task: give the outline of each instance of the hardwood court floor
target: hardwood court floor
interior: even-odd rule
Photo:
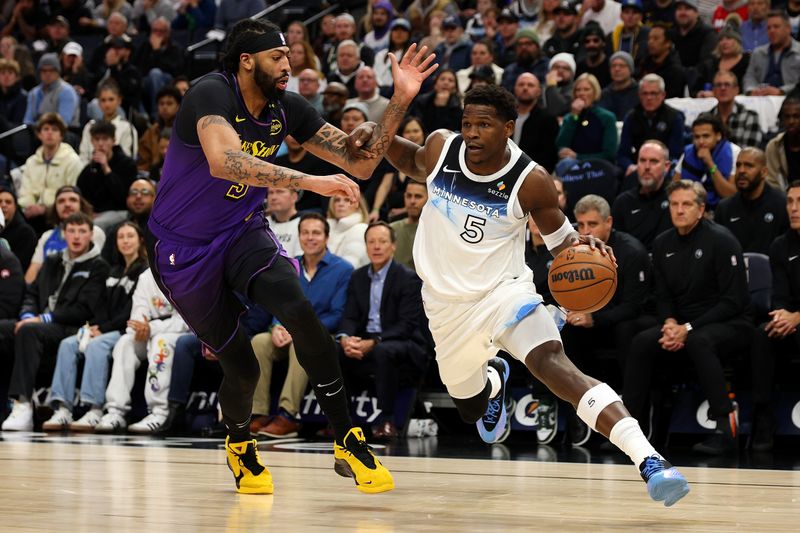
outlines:
[[[357,491],[350,480],[334,475],[331,453],[262,452],[273,474],[277,493],[272,496],[236,495],[232,477],[225,465],[223,450],[106,446],[68,443],[0,442],[0,531],[182,532],[257,531],[300,532],[330,530],[365,532],[424,531],[451,532],[478,531],[596,531],[625,529],[639,531],[797,531],[800,523],[800,471],[681,468],[693,487],[691,494],[670,510],[649,500],[644,485],[631,465],[546,463],[521,461],[386,457],[384,463],[394,472],[397,488],[389,493],[368,496]]]

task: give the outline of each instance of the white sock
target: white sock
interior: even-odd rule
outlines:
[[[622,451],[627,454],[637,468],[648,457],[654,455],[663,458],[654,448],[645,437],[636,419],[629,417],[625,417],[617,422],[613,427],[608,439]]]
[[[495,398],[500,392],[502,385],[502,378],[494,367],[488,366],[487,373],[488,381],[491,385],[490,398]]]

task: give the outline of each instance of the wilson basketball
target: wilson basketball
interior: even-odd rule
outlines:
[[[602,255],[599,249],[592,250],[588,245],[581,245],[571,247],[559,253],[552,263],[549,271],[548,282],[552,296],[561,306],[568,310],[587,313],[597,311],[603,307],[613,298],[617,285],[617,274],[616,267],[608,256]]]

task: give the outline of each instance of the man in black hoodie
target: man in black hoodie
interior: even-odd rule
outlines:
[[[711,56],[718,39],[716,31],[699,19],[698,0],[677,0],[675,10],[675,25],[671,30],[671,39],[675,44],[675,48],[680,58],[680,62],[687,71],[687,76],[689,80],[689,86],[693,85],[696,74],[695,67],[702,61]]]
[[[24,272],[28,268],[36,246],[37,238],[35,231],[26,221],[22,213],[18,208],[16,196],[12,189],[0,184],[0,209],[5,220],[5,227],[0,230],[0,238],[5,239],[11,250],[18,258]]]
[[[100,256],[100,250],[92,244],[93,223],[88,215],[79,212],[71,215],[65,220],[65,229],[67,249],[61,254],[48,257],[34,282],[27,287],[20,315],[20,321],[0,320],[0,346],[7,347],[9,339],[13,338],[14,347],[13,352],[0,354],[3,359],[15,358],[9,386],[9,396],[15,399],[11,414],[2,424],[2,431],[30,431],[33,427],[33,409],[31,400],[40,363],[44,357],[52,359],[61,340],[77,331],[90,317],[98,299],[102,298],[110,267]]]
[[[666,98],[684,97],[687,84],[686,74],[677,53],[672,50],[673,43],[668,31],[665,26],[657,24],[650,31],[647,42],[648,54],[644,61],[639,65],[638,74],[638,80],[649,74],[657,74],[664,80],[666,87]]]
[[[137,176],[136,162],[124,153],[121,147],[115,144],[115,126],[109,121],[96,121],[90,128],[91,141],[93,150],[91,160],[78,176],[77,185],[85,192],[85,197],[93,206],[96,214],[94,221],[107,235],[111,228],[126,218],[126,199],[129,188]]]

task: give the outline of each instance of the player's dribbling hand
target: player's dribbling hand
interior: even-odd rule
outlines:
[[[394,94],[409,104],[417,95],[423,82],[438,68],[438,64],[431,65],[435,58],[435,54],[431,54],[425,57],[428,49],[424,46],[418,50],[416,43],[412,43],[399,62],[394,53],[388,53],[392,66],[392,74],[394,82]]]
[[[343,174],[336,174],[324,176],[309,176],[307,183],[306,189],[324,196],[330,197],[335,196],[344,196],[352,203],[358,203],[360,192],[358,185],[351,179]]]
[[[592,250],[599,249],[602,255],[608,255],[616,268],[618,265],[615,257],[612,248],[601,240],[591,235],[587,234],[585,235],[579,235],[577,240],[573,241],[573,246],[577,246],[583,244],[589,245]]]

